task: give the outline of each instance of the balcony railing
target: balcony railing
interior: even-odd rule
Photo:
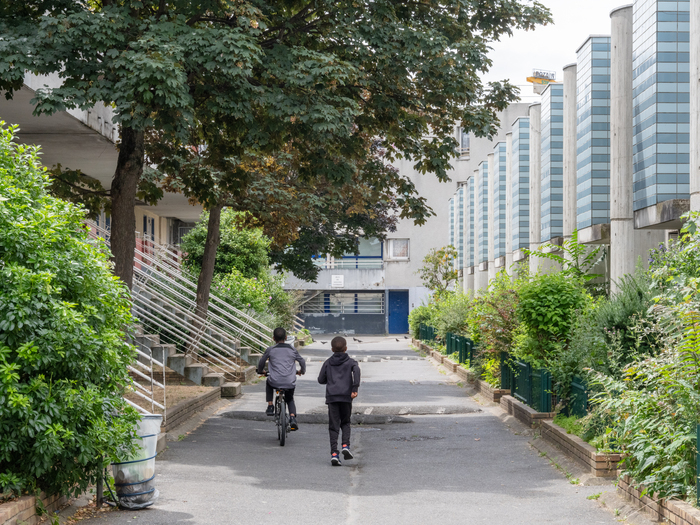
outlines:
[[[326,258],[315,258],[313,263],[323,269],[383,269],[383,260],[379,257],[349,257],[337,258],[330,257]]]

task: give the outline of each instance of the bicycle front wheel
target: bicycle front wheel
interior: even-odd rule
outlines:
[[[286,440],[287,416],[286,403],[283,396],[281,394],[280,399],[280,410],[279,421],[278,434],[280,442],[280,446],[284,446]]]

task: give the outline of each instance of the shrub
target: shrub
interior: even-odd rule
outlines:
[[[297,310],[297,295],[283,290],[284,275],[274,275],[269,269],[255,277],[247,278],[234,268],[229,274],[216,276],[212,288],[212,292],[232,306],[249,314],[268,326],[282,326],[291,331],[293,326],[294,316]]]
[[[657,492],[661,498],[687,497],[695,492],[697,447],[695,432],[700,405],[700,292],[697,278],[700,272],[699,237],[697,229],[698,214],[690,213],[680,241],[671,244],[669,250],[659,250],[653,254],[649,274],[652,291],[658,294],[654,299],[653,315],[640,322],[631,345],[634,350],[650,347],[650,351],[629,354],[634,361],[609,373],[591,372],[590,383],[598,390],[593,398],[594,410],[584,421],[587,430],[596,428],[598,436],[592,441],[605,450],[618,450],[626,454],[625,471],[651,494]],[[607,347],[610,353],[620,352],[619,338]]]
[[[623,378],[625,368],[631,363],[654,354],[658,351],[660,333],[654,327],[649,309],[653,303],[648,280],[645,274],[639,272],[635,275],[623,278],[620,284],[620,290],[608,299],[602,297],[588,309],[580,314],[574,324],[570,343],[550,365],[556,391],[560,399],[565,402],[569,397],[572,378],[577,375],[583,375],[583,369],[588,368],[602,372],[618,379]]]
[[[492,353],[499,357],[502,352],[510,353],[514,342],[515,333],[518,328],[517,307],[519,299],[519,290],[525,281],[518,279],[513,283],[510,277],[505,271],[501,271],[491,283],[487,292],[474,301],[474,306],[470,313],[469,325],[472,339],[480,344],[480,351]]]
[[[137,415],[125,402],[121,394],[129,381],[127,366],[133,359],[133,348],[124,341],[124,329],[132,322],[128,291],[112,273],[107,254],[89,240],[86,228],[81,223],[85,214],[77,207],[48,195],[48,179],[39,165],[36,149],[12,143],[14,128],[6,129],[0,123],[0,436],[0,491],[16,492],[43,490],[49,493],[80,493],[93,483],[106,462],[127,456],[133,452],[131,442]]]
[[[516,351],[518,357],[538,368],[547,368],[568,344],[577,314],[585,309],[589,304],[590,298],[586,293],[582,282],[565,274],[538,275],[531,281],[523,285],[520,291],[517,312],[518,321],[522,324],[522,333],[518,340]]]
[[[410,332],[414,339],[419,339],[420,334],[419,333],[420,325],[423,324],[430,326],[430,322],[433,314],[432,308],[433,309],[432,305],[422,305],[413,309],[409,314],[409,324]]]
[[[241,214],[225,208],[222,212],[220,230],[221,240],[217,250],[214,275],[226,275],[235,270],[246,278],[262,277],[269,266],[268,253],[271,241],[268,237],[264,236],[261,229],[254,229],[242,228],[237,224]],[[209,213],[205,212],[195,227],[183,238],[181,247],[185,255],[183,259],[184,265],[197,276],[200,272],[206,243]]]
[[[468,318],[470,311],[473,306],[473,299],[471,295],[460,291],[445,293],[435,301],[435,312],[431,320],[440,337],[444,338],[447,333],[460,334],[467,334],[468,322]]]

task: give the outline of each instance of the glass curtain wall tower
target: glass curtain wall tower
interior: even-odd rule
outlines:
[[[457,269],[460,270],[463,268],[464,260],[464,227],[465,197],[464,199],[465,189],[462,184],[457,191],[456,197],[457,201],[457,204],[455,212],[455,223],[454,228],[456,237],[455,241],[456,243],[455,247],[458,253],[457,262]]]
[[[478,189],[478,193],[476,196],[476,220],[479,227],[477,233],[478,237],[477,242],[477,261],[479,264],[488,262],[488,237],[489,233],[488,214],[488,162],[482,161],[478,167],[478,174],[479,178]]]
[[[541,101],[541,242],[547,242],[553,238],[563,236],[563,84],[549,84],[542,94]]]
[[[611,38],[607,36],[591,36],[577,51],[577,220],[578,230],[597,224],[610,223],[610,68]]]
[[[634,211],[639,210],[667,200],[689,198],[689,17],[689,0],[666,1],[648,0],[636,0],[634,4],[633,35],[633,113]]]
[[[512,193],[512,245],[514,251],[523,248],[529,248],[529,203],[530,133],[529,129],[530,123],[528,117],[520,117],[514,123],[512,129],[512,163],[511,167]]]
[[[494,174],[492,202],[494,208],[492,233],[494,244],[494,260],[506,255],[506,164],[507,159],[506,154],[506,142],[498,142],[494,148]]]
[[[476,180],[471,176],[465,187],[467,208],[466,212],[469,218],[468,228],[465,232],[466,239],[465,244],[466,251],[465,256],[465,267],[470,268],[475,265],[475,259],[474,255],[475,245],[474,235],[475,229],[475,215],[474,211],[475,197],[475,188]]]

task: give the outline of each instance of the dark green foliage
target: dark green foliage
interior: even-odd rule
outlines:
[[[571,380],[588,368],[605,373],[617,379],[621,379],[627,366],[636,361],[655,354],[658,350],[660,333],[652,325],[649,310],[653,303],[648,279],[643,273],[625,277],[619,283],[619,291],[608,299],[602,298],[590,309],[582,312],[575,322],[570,344],[550,366],[554,381],[554,385],[561,400],[565,401],[569,398]]]
[[[531,30],[550,21],[549,11],[537,0],[449,0],[442,2],[397,2],[393,0],[321,0],[317,2],[187,1],[162,0],[83,2],[64,0],[29,0],[20,3],[0,1],[0,88],[9,97],[22,86],[25,73],[60,74],[64,82],[60,88],[36,92],[35,113],[50,113],[76,107],[86,109],[103,102],[113,104],[121,132],[135,138],[121,143],[121,154],[143,156],[144,135],[153,130],[157,138],[164,134],[176,147],[207,144],[221,158],[242,158],[259,155],[278,155],[291,145],[301,156],[293,175],[303,181],[322,179],[333,185],[351,183],[359,165],[372,155],[367,145],[372,137],[379,137],[389,163],[405,158],[421,174],[433,174],[446,181],[457,143],[453,131],[457,124],[478,136],[492,136],[498,128],[496,114],[518,99],[518,88],[506,81],[484,84],[480,78],[490,69],[489,44],[519,29]],[[393,184],[399,208],[420,224],[431,212],[405,179]],[[119,265],[130,283],[130,244],[115,249]],[[130,210],[112,206],[122,220],[112,226],[126,238]],[[128,169],[129,163],[115,171],[116,180],[143,176]],[[177,175],[179,165],[160,166],[166,174]],[[213,204],[205,195],[212,192],[196,191],[199,202]],[[279,252],[278,261],[291,268],[295,264]],[[318,255],[305,242],[300,255]],[[311,227],[307,239],[320,238]]]
[[[558,425],[564,429],[568,434],[572,434],[577,436],[582,437],[583,431],[583,426],[579,417],[575,416],[565,416],[562,414],[557,414],[554,419],[554,423]]]
[[[40,168],[35,149],[12,143],[13,131],[5,128],[3,122],[0,137],[0,491],[44,490],[48,493],[79,493],[95,480],[105,462],[129,455],[136,414],[121,397],[124,388],[129,382],[127,366],[133,358],[133,348],[125,342],[124,330],[132,322],[128,292],[112,273],[107,255],[88,239],[86,228],[81,223],[85,213],[75,206],[47,194],[48,177]]]
[[[432,315],[432,310],[431,305],[422,305],[415,308],[409,313],[409,322],[410,332],[414,339],[420,339],[419,332],[420,325],[423,324],[430,327],[430,322]]]
[[[229,210],[223,210],[221,216],[221,241],[217,249],[214,276],[229,274],[235,269],[245,278],[249,279],[262,276],[269,268],[268,250],[270,246],[270,240],[263,235],[261,229],[251,228],[246,228],[239,226],[240,214]],[[195,227],[183,239],[181,247],[185,255],[183,261],[186,267],[196,275],[200,272],[207,234],[208,213],[205,212]]]
[[[537,276],[520,289],[517,311],[518,320],[521,324],[522,334],[518,341],[518,356],[537,368],[546,368],[552,360],[556,360],[562,349],[568,345],[574,323],[578,314],[585,309],[589,301],[582,282],[568,275],[559,273],[555,274]]]
[[[618,324],[618,333],[630,333],[629,337],[617,336],[608,344],[609,362],[618,362],[617,369],[609,363],[607,373],[593,372],[588,378],[596,393],[593,399],[594,409],[584,422],[587,432],[598,435],[591,441],[603,450],[615,450],[625,453],[625,471],[634,481],[662,498],[689,497],[695,493],[697,444],[695,434],[700,406],[700,292],[697,278],[700,273],[700,233],[697,228],[700,214],[692,212],[685,216],[686,222],[681,239],[667,248],[653,253],[649,272],[644,277],[653,296],[650,307],[629,330],[622,315],[603,315],[602,320]],[[620,313],[632,313],[644,305],[649,297],[632,289],[625,292],[627,300],[618,304]],[[638,287],[644,293],[644,285],[638,282]]]

